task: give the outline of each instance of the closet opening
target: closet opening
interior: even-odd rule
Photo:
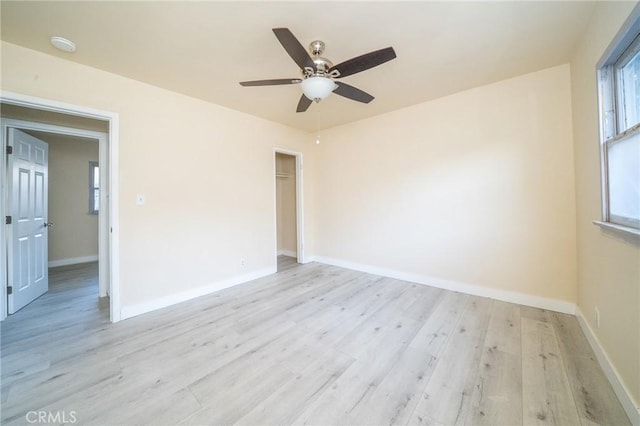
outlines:
[[[301,176],[301,154],[276,150],[275,155],[276,226],[276,245],[277,267],[278,273],[297,263],[302,263],[302,248],[301,199],[302,195]]]

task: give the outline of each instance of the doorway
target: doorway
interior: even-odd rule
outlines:
[[[120,306],[118,272],[117,193],[118,187],[117,170],[118,114],[112,113],[16,94],[4,92],[0,96],[3,109],[1,149],[3,153],[3,160],[0,164],[0,192],[3,201],[0,213],[4,216],[9,216],[7,171],[8,144],[7,137],[9,128],[80,138],[91,139],[98,142],[98,152],[99,179],[101,183],[98,222],[99,292],[101,296],[109,294],[109,314],[111,323],[120,321]],[[10,236],[9,227],[0,227],[0,265],[2,269],[0,276],[0,320],[7,317],[8,286],[8,276],[7,249]],[[43,123],[56,116],[56,122],[64,124],[90,121],[98,123],[108,131],[106,132]],[[5,118],[6,112],[20,107],[32,115],[47,118],[40,121],[29,121],[12,118]]]
[[[99,261],[99,243],[101,235],[104,246],[109,214],[92,214],[91,207],[98,213],[101,207],[107,212],[106,190],[101,187],[91,200],[89,184],[82,185],[94,176],[98,182],[106,180],[106,169],[99,173],[100,148],[106,149],[107,133],[8,118],[1,118],[2,128],[6,146],[7,193],[5,204],[9,214],[6,240],[7,264],[7,314],[13,314],[48,291],[49,267]],[[108,265],[102,265],[98,274],[98,296],[103,297],[108,296]],[[92,170],[92,163],[97,166]]]
[[[99,161],[99,139],[82,136],[72,136],[64,134],[27,130],[26,133],[48,144],[48,186],[49,190],[47,222],[49,222],[48,267],[66,266],[99,261],[99,227],[101,183]],[[99,296],[103,297],[107,295],[107,287],[104,282]]]
[[[70,311],[82,310],[87,318],[90,312],[95,312],[101,319],[108,318],[108,283],[100,269],[99,254],[100,197],[101,187],[99,160],[99,139],[38,131],[24,131],[48,144],[48,201],[47,228],[48,246],[47,263],[49,275],[48,302],[46,306],[54,306],[52,302],[58,299],[65,300]],[[101,306],[99,310],[87,309],[84,304],[91,306]]]
[[[304,257],[302,199],[302,153],[276,149],[274,153],[275,173],[276,234],[276,264],[279,272],[287,267],[293,262],[304,263]]]

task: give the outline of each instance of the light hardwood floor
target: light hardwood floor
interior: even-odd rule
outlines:
[[[112,325],[108,323],[108,302],[97,300],[97,264],[57,268],[51,270],[51,291],[2,323],[1,379],[2,424],[27,424],[25,413],[42,410],[72,417],[79,424],[250,424],[351,424],[358,425],[427,424],[516,425],[522,424],[575,425],[583,424],[624,425],[630,423],[599,366],[574,317],[395,280],[316,263],[297,265],[289,258],[280,258],[280,273]]]

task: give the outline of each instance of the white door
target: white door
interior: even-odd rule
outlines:
[[[8,265],[10,294],[8,296],[8,314],[14,313],[38,297],[48,291],[48,263],[47,230],[50,225],[46,220],[48,209],[48,144],[15,128],[8,128],[8,146],[12,147],[12,153],[8,155],[8,168],[9,208],[11,219],[9,230]]]

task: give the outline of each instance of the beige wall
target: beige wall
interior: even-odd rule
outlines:
[[[48,221],[55,223],[48,235],[49,261],[68,259],[98,255],[98,215],[88,215],[89,161],[98,161],[98,140],[80,140],[51,135],[50,136],[36,135],[49,144],[49,198]]]
[[[599,60],[636,3],[600,3],[571,62],[571,67],[577,210],[578,284],[578,305],[638,407],[640,403],[640,246],[638,238],[625,237],[619,233],[606,231],[592,224],[593,220],[601,220],[601,203],[596,64]],[[600,328],[596,328],[594,311],[597,306],[600,312],[601,322]]]
[[[276,169],[277,173],[276,184],[277,202],[276,200],[277,212],[277,226],[278,232],[277,241],[278,253],[283,252],[289,255],[297,253],[296,205],[296,176],[295,157],[290,155],[276,153]]]
[[[576,261],[574,183],[569,67],[564,65],[471,90],[323,132],[319,151],[321,168],[317,207],[317,255],[411,274],[576,303]]]
[[[2,47],[2,89],[10,91],[120,113],[119,165],[120,267],[121,299],[123,308],[182,292],[186,292],[236,276],[275,269],[276,232],[275,227],[275,201],[273,148],[278,147],[303,152],[313,146],[311,137],[303,132],[145,84],[3,42]],[[145,194],[145,206],[135,205],[136,194]],[[313,170],[313,159],[304,163],[309,170]],[[304,190],[311,195],[314,188],[310,186]],[[246,267],[241,267],[240,259],[245,259]]]

